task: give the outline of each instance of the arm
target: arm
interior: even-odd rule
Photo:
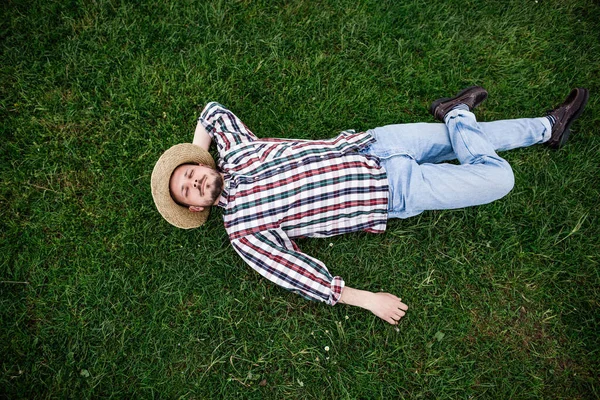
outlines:
[[[199,117],[193,144],[196,144],[196,138],[198,137],[199,146],[206,145],[206,139],[204,134],[208,135],[215,143],[220,156],[222,157],[230,148],[245,142],[250,142],[256,140],[255,136],[235,114],[218,103],[212,102],[206,105]]]
[[[200,121],[198,121],[194,135],[192,143],[202,148],[208,152],[212,139]]]
[[[367,309],[380,318],[391,324],[396,324],[408,308],[400,299],[390,293],[374,293],[347,287],[340,277],[333,277],[322,262],[303,253],[287,236],[282,229],[273,229],[268,231],[252,234],[232,241],[232,245],[238,253],[249,265],[263,276],[273,282],[310,300],[325,302],[330,305],[334,305],[338,302]]]
[[[345,282],[338,276],[333,277],[322,262],[301,252],[295,243],[289,239],[284,231],[278,228],[249,234],[240,238],[231,240],[232,245],[236,251],[251,267],[268,280],[307,299],[322,302],[333,305],[338,302]]]
[[[400,301],[402,300],[390,293],[375,293],[356,289],[346,286],[343,290],[339,303],[357,306],[369,310],[378,317],[391,324],[396,325],[400,319],[404,316],[408,306]]]

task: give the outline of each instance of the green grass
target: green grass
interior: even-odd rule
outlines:
[[[488,1],[225,1],[133,2],[77,0],[58,2],[9,0],[0,3],[0,398],[437,398],[599,398],[600,178],[600,5],[592,0]],[[153,165],[166,147],[191,140],[198,113],[206,102],[216,100],[230,108],[260,137],[329,138],[344,129],[363,130],[384,124],[433,120],[426,110],[430,102],[474,83],[488,88],[490,97],[477,112],[480,120],[538,116],[562,100],[573,86],[586,86],[592,95],[567,147],[557,152],[541,146],[504,153],[516,173],[516,188],[501,201],[471,209],[425,213],[412,219],[391,221],[383,235],[360,234],[297,241],[303,251],[320,259],[352,287],[398,294],[411,308],[397,331],[364,310],[308,302],[263,280],[236,256],[222,227],[220,211],[213,212],[206,227],[190,231],[177,230],[164,222],[155,210],[148,185]]]

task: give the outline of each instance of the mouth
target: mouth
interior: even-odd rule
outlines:
[[[205,190],[205,185],[207,178],[207,176],[204,176],[201,180],[198,186],[200,186],[199,187],[200,194],[203,198]]]

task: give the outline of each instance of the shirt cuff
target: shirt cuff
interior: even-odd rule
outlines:
[[[198,120],[204,127],[211,136],[212,136],[216,129],[214,126],[215,110],[221,110],[225,108],[217,102],[214,101],[207,104],[202,111]]]
[[[345,284],[344,280],[340,277],[339,276],[335,276],[332,280],[330,288],[331,288],[331,295],[330,293],[328,304],[332,306],[336,304],[340,300],[342,291],[345,285]]]

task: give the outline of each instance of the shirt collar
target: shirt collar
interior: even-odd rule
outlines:
[[[224,173],[224,182],[223,189],[220,196],[219,201],[217,205],[218,206],[225,209],[229,201],[229,190],[231,178],[231,174]]]

